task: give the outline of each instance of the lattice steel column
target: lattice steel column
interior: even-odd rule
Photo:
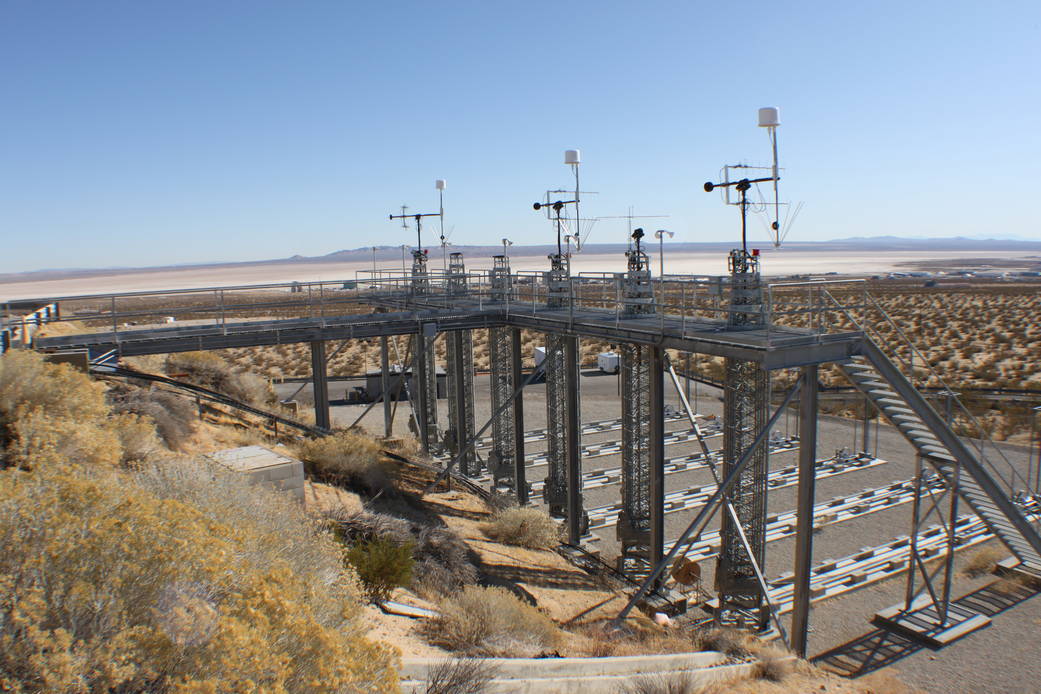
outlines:
[[[437,401],[435,348],[436,328],[432,325],[424,325],[421,334],[415,336],[414,344],[413,377],[412,395],[415,399],[414,408],[419,429],[416,435],[425,451],[429,454],[441,450],[437,426]],[[413,296],[423,296],[430,294],[430,283],[427,264],[427,251],[420,249],[413,249],[412,254],[411,282],[410,291]]]
[[[450,331],[446,336],[447,342],[449,429],[444,438],[450,453],[456,455],[465,443],[473,438],[475,433],[472,330]],[[465,297],[467,293],[467,277],[461,253],[455,252],[450,255],[447,282],[449,295],[453,297]],[[459,470],[463,475],[472,476],[479,473],[481,467],[473,446],[467,448],[463,457],[459,462]]]
[[[414,408],[420,431],[415,432],[424,450],[430,454],[440,452],[440,443],[437,422],[437,391],[434,341],[436,336],[431,329],[434,325],[425,325],[422,333],[414,336],[413,384],[412,393],[416,400]]]
[[[751,558],[729,513],[723,515],[721,534],[721,550],[718,557],[715,583],[719,599],[718,621],[761,629],[767,626],[769,618],[763,594],[752,564],[753,558],[761,569],[764,565],[767,497],[768,449],[764,438],[735,484],[730,496],[752,553]],[[770,391],[769,373],[756,362],[727,358],[725,362],[724,407],[724,453],[721,477],[725,478],[767,423]],[[737,249],[730,254],[731,286],[729,324],[732,329],[746,327],[752,329],[763,325],[762,292],[757,258]]]
[[[492,423],[492,448],[488,457],[488,464],[493,477],[493,488],[501,493],[517,494],[518,489],[517,482],[516,449],[518,432],[515,428],[516,419],[513,393],[518,384],[513,371],[514,355],[513,329],[502,327],[493,327],[488,330],[490,365],[490,388],[492,412],[498,412]],[[508,256],[498,255],[493,257],[493,267],[489,276],[491,287],[491,301],[499,303],[509,302],[512,283]]]
[[[411,250],[413,260],[411,271],[411,293],[415,296],[421,296],[430,294],[430,283],[427,264],[427,251],[420,249]]]
[[[546,333],[545,364],[547,417],[548,473],[543,491],[543,499],[549,506],[551,515],[563,518],[568,516],[569,488],[569,466],[580,447],[580,426],[568,426],[578,420],[579,400],[579,385],[577,379],[577,364],[569,364],[568,352],[576,356],[577,348],[568,342],[578,340],[559,333]],[[572,300],[568,257],[561,254],[549,255],[551,268],[546,277],[549,295],[546,302],[550,308],[567,308]],[[584,525],[580,517],[573,520],[580,526]],[[584,515],[579,507],[578,516]],[[569,538],[574,542],[579,538]]]
[[[617,538],[621,543],[621,552],[618,558],[618,569],[632,576],[644,576],[660,552],[652,549],[651,524],[653,502],[651,498],[652,455],[652,405],[651,401],[652,353],[655,347],[624,342],[620,347],[622,422],[622,507],[616,526]],[[622,299],[624,314],[629,317],[654,314],[653,295],[647,255],[640,249],[638,237],[636,248],[627,252],[628,270],[623,280]]]

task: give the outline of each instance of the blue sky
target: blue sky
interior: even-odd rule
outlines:
[[[1041,163],[1041,2],[700,3],[540,2],[83,2],[3,0],[0,4],[0,85],[4,101],[0,132],[0,272],[56,267],[89,267],[262,259],[408,241],[385,217],[401,205],[436,210],[435,178],[447,178],[446,223],[456,244],[489,243],[507,235],[519,243],[549,243],[550,227],[529,206],[548,188],[569,184],[563,149],[581,148],[583,188],[598,192],[582,210],[588,215],[664,214],[678,241],[716,241],[737,236],[737,214],[700,189],[726,163],[768,161],[768,140],[754,124],[758,106],[781,107],[782,197],[806,203],[789,239],[805,241],[854,236],[1012,236],[1041,240],[1038,167]],[[590,242],[624,241],[625,223],[596,224]],[[766,238],[757,221],[753,237]]]

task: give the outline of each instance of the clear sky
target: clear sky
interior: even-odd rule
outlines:
[[[416,210],[436,211],[435,178],[447,178],[446,223],[454,243],[549,243],[551,227],[529,207],[545,190],[569,184],[563,149],[582,149],[582,187],[595,192],[582,211],[587,215],[669,214],[647,224],[673,229],[677,241],[716,241],[736,237],[737,213],[700,189],[725,163],[768,161],[768,139],[755,123],[758,106],[781,107],[782,197],[806,203],[788,239],[805,241],[856,236],[996,236],[1041,239],[1041,2],[905,2],[356,2],[0,0],[0,271],[262,259],[408,241],[386,217],[404,203]],[[625,223],[599,222],[590,242],[625,241]],[[766,238],[758,221],[753,236]]]

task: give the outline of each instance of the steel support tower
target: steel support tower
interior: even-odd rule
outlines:
[[[618,569],[633,577],[645,575],[660,557],[661,548],[652,548],[651,520],[653,511],[651,495],[652,473],[652,406],[651,399],[652,359],[653,346],[634,343],[622,343],[619,348],[621,358],[622,450],[622,507],[616,527],[617,537],[621,544],[621,552],[618,558]],[[655,314],[653,291],[647,255],[641,250],[638,237],[636,247],[626,252],[628,261],[622,289],[623,312],[628,318]]]
[[[464,455],[459,461],[459,471],[466,476],[474,476],[480,472],[480,462],[474,447],[464,445],[474,438],[475,430],[473,368],[473,349],[472,330],[457,330],[446,333],[447,344],[449,427],[445,434],[445,445],[451,455],[457,455],[465,447]],[[452,252],[450,256],[447,279],[447,291],[450,297],[464,298],[468,293],[466,272],[461,252]]]
[[[731,490],[730,499],[741,527],[737,527],[730,514],[723,514],[721,534],[721,550],[718,556],[715,583],[719,601],[717,621],[761,630],[767,627],[769,618],[765,599],[753,563],[762,568],[765,556],[768,461],[768,448],[764,436]],[[767,424],[770,395],[769,373],[759,363],[726,356],[724,388],[724,445],[721,478],[725,478]],[[757,255],[737,248],[730,253],[729,264],[731,286],[728,325],[732,329],[753,329],[764,325],[763,296]],[[747,549],[741,537],[742,531],[747,541]]]
[[[581,471],[579,454],[580,440],[578,364],[577,338],[557,332],[546,333],[545,366],[547,417],[548,471],[543,492],[544,501],[549,505],[551,515],[568,519],[569,541],[577,544],[586,526],[580,500]],[[549,256],[551,268],[546,277],[548,291],[547,304],[550,309],[567,309],[573,301],[569,258],[565,254],[557,253]]]
[[[488,458],[488,465],[493,477],[493,490],[503,494],[515,494],[520,503],[527,502],[528,488],[524,473],[523,438],[522,420],[518,423],[518,405],[513,393],[520,384],[519,374],[514,374],[514,362],[520,360],[520,330],[504,327],[493,327],[488,330],[489,342],[491,410],[496,414],[492,422],[493,442]],[[489,275],[492,302],[508,304],[512,289],[512,279],[508,257],[504,255],[493,256],[493,267]]]
[[[413,371],[413,394],[416,400],[413,405],[419,429],[416,434],[424,450],[429,453],[438,451],[440,447],[437,423],[437,400],[435,347],[436,329],[433,324],[424,325],[420,333],[415,336]],[[414,300],[430,294],[430,282],[427,265],[427,252],[421,249],[412,250],[412,262],[410,292]]]

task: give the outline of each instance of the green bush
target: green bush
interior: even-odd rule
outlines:
[[[384,537],[377,536],[373,539],[356,544],[347,552],[347,560],[356,572],[369,599],[374,602],[380,602],[389,598],[391,592],[396,588],[406,586],[411,582],[413,569],[412,543],[399,543]]]
[[[340,513],[332,517],[333,526],[347,544],[378,536],[401,544],[412,543],[413,578],[408,588],[422,597],[435,600],[454,593],[464,586],[477,583],[477,571],[471,559],[468,547],[458,535],[449,529],[411,521],[384,513],[360,511],[352,513]]]

